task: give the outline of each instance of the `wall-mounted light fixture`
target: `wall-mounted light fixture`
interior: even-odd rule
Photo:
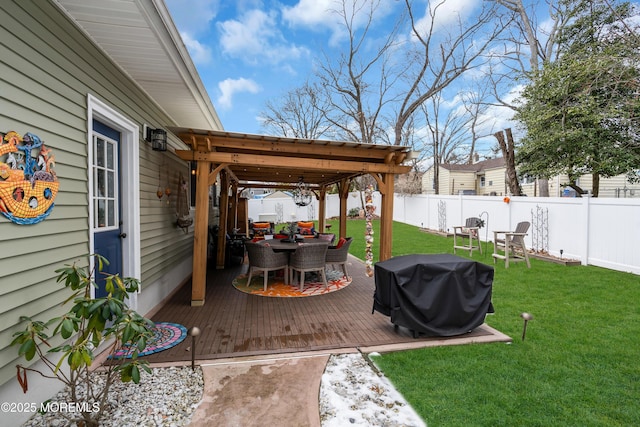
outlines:
[[[143,133],[146,141],[151,143],[152,149],[155,151],[166,151],[167,147],[167,132],[164,130],[159,128],[157,129],[150,128],[148,125],[144,124],[143,129]]]

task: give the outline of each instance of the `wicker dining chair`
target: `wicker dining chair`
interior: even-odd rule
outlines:
[[[247,251],[249,263],[249,273],[247,281],[247,286],[249,286],[254,272],[262,272],[264,283],[264,290],[267,291],[268,275],[270,271],[284,270],[285,283],[288,284],[288,254],[285,252],[276,252],[266,243],[259,243],[247,242],[245,245]]]
[[[302,243],[290,256],[289,263],[289,269],[291,276],[291,283],[294,284],[294,273],[299,271],[300,291],[302,291],[304,287],[305,272],[319,271],[322,277],[325,289],[328,287],[325,271],[325,259],[328,245],[322,244],[306,244]]]
[[[347,237],[345,242],[339,248],[330,246],[327,251],[325,259],[326,264],[336,265],[336,264],[341,266],[344,273],[345,278],[348,278],[348,273],[346,265],[349,251],[349,247],[353,240],[352,237]]]

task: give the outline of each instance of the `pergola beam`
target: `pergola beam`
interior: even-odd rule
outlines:
[[[357,172],[362,174],[379,173],[384,173],[399,174],[408,172],[411,166],[404,166],[392,164],[362,162],[356,161],[334,160],[291,157],[261,154],[251,154],[216,152],[193,152],[189,150],[176,150],[176,155],[182,159],[186,160],[205,161],[215,163],[225,163],[230,165],[243,166],[261,166],[271,168],[291,168],[315,171]]]
[[[383,159],[385,163],[402,163],[395,159],[406,156],[405,152],[400,150],[390,152],[386,149],[381,149],[379,145],[348,143],[354,146],[347,146],[347,142],[324,141],[270,137],[263,137],[252,135],[241,135],[250,138],[250,143],[238,137],[234,137],[214,135],[199,135],[188,133],[181,133],[177,135],[182,139],[192,141],[192,146],[199,146],[206,147],[209,151],[211,146],[221,146],[231,150],[250,150],[269,153],[291,153],[303,156],[317,156],[346,157],[361,156],[365,148],[368,159]],[[256,137],[262,143],[258,145],[254,144]],[[282,141],[289,142],[283,146]]]

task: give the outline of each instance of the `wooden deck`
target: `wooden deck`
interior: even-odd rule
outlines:
[[[333,349],[384,346],[403,344],[412,347],[432,341],[442,342],[444,338],[412,337],[411,333],[403,328],[396,330],[387,316],[372,312],[373,297],[375,286],[373,278],[366,277],[364,263],[352,257],[348,268],[353,280],[349,286],[339,291],[324,295],[300,298],[276,298],[251,295],[236,290],[231,283],[236,276],[247,271],[247,264],[223,270],[208,270],[205,306],[191,307],[191,283],[187,283],[163,306],[150,318],[157,322],[175,322],[188,327],[197,326],[202,331],[195,344],[197,360]],[[159,363],[191,360],[192,337],[188,337],[185,341],[170,349],[144,357],[150,362]],[[473,341],[494,335],[494,331],[484,326],[462,337]],[[504,336],[494,340],[505,341]]]

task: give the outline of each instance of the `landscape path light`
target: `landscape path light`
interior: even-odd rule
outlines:
[[[525,339],[527,324],[528,321],[533,319],[533,315],[529,314],[531,313],[524,312],[519,316],[522,317],[524,320],[524,324],[522,336],[522,340],[524,341]]]
[[[195,327],[191,327],[188,331],[188,336],[189,334],[192,338],[192,354],[191,367],[193,371],[195,369],[195,365],[196,343],[196,337],[200,335],[200,331],[201,332],[199,328],[194,326]]]

